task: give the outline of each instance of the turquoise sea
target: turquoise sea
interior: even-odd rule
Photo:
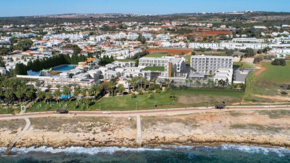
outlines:
[[[64,149],[60,148],[56,149],[44,147],[36,148],[33,147],[29,148],[11,149],[14,155],[8,156],[0,156],[0,163],[75,163],[151,163],[224,163],[290,163],[290,150],[283,148],[269,148],[253,146],[225,145],[219,146],[172,146],[150,147],[135,148],[103,147],[94,148],[74,147],[69,147]],[[0,152],[4,152],[6,148],[0,148]]]

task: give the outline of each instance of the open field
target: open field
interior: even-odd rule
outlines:
[[[240,91],[226,90],[211,90],[203,89],[194,88],[190,89],[184,90],[183,91],[179,89],[166,91],[159,94],[155,94],[155,99],[149,99],[147,93],[143,94],[144,95],[139,95],[135,98],[131,98],[131,96],[127,96],[121,97],[122,96],[114,97],[110,97],[101,99],[100,101],[102,108],[113,110],[132,110],[136,109],[136,102],[138,109],[154,109],[156,104],[158,109],[163,108],[173,108],[184,107],[203,106],[207,106],[209,101],[211,105],[218,103],[220,103],[224,101],[229,104],[239,102],[242,98],[244,92]],[[169,97],[174,94],[177,97],[174,101]]]
[[[288,61],[286,66],[275,66],[270,64],[272,63],[263,63],[259,66],[261,66],[263,70],[261,73],[252,73],[248,76],[246,84],[247,86],[245,94],[245,100],[247,101],[274,102],[279,101],[283,101],[284,98],[280,98],[278,97],[282,97],[281,92],[284,91],[289,92],[288,90],[284,90],[279,86],[282,84],[290,84],[290,62]],[[256,94],[260,95],[264,95],[265,97],[264,99],[260,97],[255,97]],[[268,96],[270,97],[266,99],[267,95]]]
[[[131,98],[131,95],[120,96],[110,97],[105,97],[98,101],[92,101],[88,108],[86,104],[82,104],[80,103],[78,108],[75,108],[76,104],[76,101],[67,101],[69,102],[61,101],[58,105],[55,101],[51,102],[39,102],[34,105],[28,109],[28,112],[53,111],[55,111],[60,108],[65,108],[72,111],[81,111],[85,110],[90,111],[95,110],[99,110],[99,106],[103,112],[103,110],[114,110],[116,111],[135,110],[137,105],[137,110],[152,109],[172,108],[189,107],[206,106],[210,103],[211,106],[217,103],[221,103],[224,101],[228,104],[240,102],[244,94],[243,91],[230,90],[220,89],[206,89],[193,88],[189,89],[182,90],[178,89],[170,90],[160,93],[154,93],[154,99],[148,99],[149,93],[144,93],[143,95],[139,95],[135,98]],[[173,100],[169,97],[173,95],[177,97]]]

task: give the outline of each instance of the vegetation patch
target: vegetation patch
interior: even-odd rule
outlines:
[[[274,126],[266,126],[255,124],[234,124],[229,128],[234,129],[252,129],[266,132],[271,131],[278,132],[283,129],[282,127]]]
[[[286,116],[290,116],[290,110],[258,110],[260,111],[255,111],[258,113],[262,115],[268,115],[269,118],[273,119],[277,119],[282,118]]]
[[[146,67],[142,70],[147,71],[163,71],[166,69],[162,66],[155,66],[153,67]]]

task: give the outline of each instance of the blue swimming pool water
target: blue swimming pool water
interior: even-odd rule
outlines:
[[[69,71],[75,67],[75,65],[61,65],[59,66],[53,67],[52,70],[55,71]]]

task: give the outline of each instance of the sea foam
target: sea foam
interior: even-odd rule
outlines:
[[[116,152],[135,152],[154,151],[159,151],[163,149],[157,148],[136,148],[116,147],[95,147],[91,148],[79,147],[69,147],[62,149],[63,148],[58,148],[54,149],[51,147],[41,146],[43,147],[34,148],[36,147],[24,148],[14,148],[10,151],[13,152],[14,152],[18,154],[26,154],[30,152],[34,152],[51,153],[55,154],[56,153],[76,154],[82,154],[95,155],[99,153],[113,154]]]

